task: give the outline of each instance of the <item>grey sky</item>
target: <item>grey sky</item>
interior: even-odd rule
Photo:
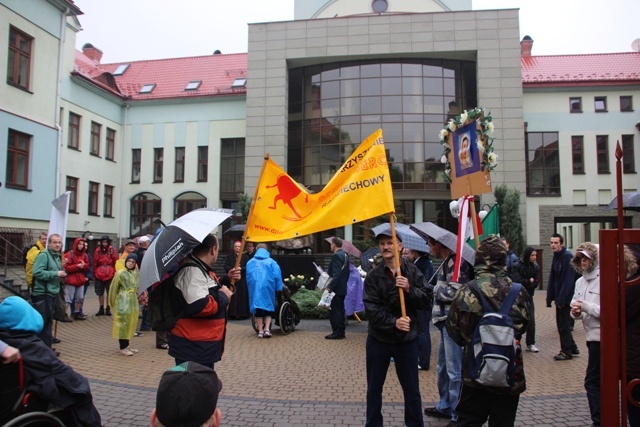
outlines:
[[[85,13],[79,17],[83,29],[77,36],[76,49],[88,42],[104,51],[103,63],[190,56],[209,55],[218,49],[225,53],[243,53],[247,51],[247,23],[293,20],[293,0],[238,0],[229,3],[212,0],[75,0],[76,5]],[[520,38],[529,34],[534,40],[533,55],[630,52],[633,39],[640,38],[640,27],[637,23],[640,16],[640,0],[473,0],[473,9],[520,8]]]

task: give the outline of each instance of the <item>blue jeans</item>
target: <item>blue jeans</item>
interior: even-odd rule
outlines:
[[[382,405],[382,393],[391,357],[395,360],[396,373],[403,390],[404,400],[404,417],[405,425],[412,427],[424,427],[417,363],[417,340],[401,343],[390,344],[382,342],[368,335],[366,345],[367,400],[366,417],[366,427],[376,427],[383,426]]]
[[[601,412],[600,375],[600,341],[587,341],[588,355],[588,361],[585,378],[584,386],[586,390],[590,411],[592,421],[594,426],[600,426]]]
[[[430,366],[430,360],[432,348],[431,347],[431,340],[429,328],[432,316],[432,310],[417,310],[418,335],[418,363],[422,369],[428,369]]]
[[[53,340],[52,329],[53,317],[55,300],[53,296],[37,295],[33,295],[31,299],[35,302],[46,300],[47,316],[48,320],[45,320],[42,331],[37,335],[48,347],[52,347],[52,338]]]
[[[437,410],[445,414],[450,414],[455,421],[455,408],[458,402],[462,383],[461,371],[462,367],[462,348],[451,339],[447,332],[444,322],[439,322],[435,325],[441,333],[437,357],[437,383],[440,399],[436,407]]]

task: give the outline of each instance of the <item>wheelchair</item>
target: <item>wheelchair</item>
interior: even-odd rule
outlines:
[[[0,364],[0,426],[5,427],[20,427],[31,426],[36,427],[40,426],[47,427],[65,427],[65,423],[53,413],[47,412],[48,403],[41,400],[26,391],[24,369],[21,358],[16,363],[4,364]]]
[[[296,326],[300,321],[300,311],[296,303],[291,298],[292,294],[287,285],[283,285],[283,290],[280,295],[277,295],[276,299],[278,303],[275,311],[276,315],[272,320],[275,322],[276,326],[279,326],[282,333],[286,335],[294,331]],[[257,326],[254,313],[251,316],[251,323],[254,330],[257,334],[259,330]]]

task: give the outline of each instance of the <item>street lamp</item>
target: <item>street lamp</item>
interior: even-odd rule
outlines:
[[[93,234],[89,231],[85,231],[82,236],[83,239],[86,240],[92,241],[94,238]]]

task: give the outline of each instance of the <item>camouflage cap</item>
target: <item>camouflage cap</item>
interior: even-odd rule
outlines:
[[[507,249],[502,239],[498,235],[492,234],[483,240],[476,251],[475,265],[484,264],[490,267],[503,268],[506,266]]]

